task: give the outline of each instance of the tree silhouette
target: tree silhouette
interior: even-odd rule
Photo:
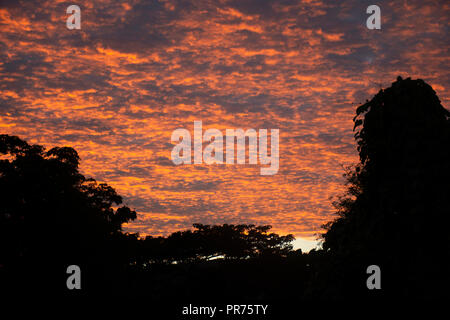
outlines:
[[[360,163],[347,173],[349,187],[347,193],[336,202],[339,218],[325,226],[326,230],[323,247],[332,257],[332,270],[328,275],[329,285],[336,286],[336,290],[341,296],[367,293],[363,279],[366,267],[372,264],[380,265],[383,274],[383,294],[400,297],[420,297],[429,298],[442,296],[444,288],[449,284],[450,238],[449,226],[450,218],[449,188],[450,174],[450,113],[443,108],[433,89],[422,80],[403,79],[399,77],[390,88],[380,91],[373,99],[358,107],[354,120]]]
[[[212,225],[194,224],[194,230],[179,231],[173,233],[167,237],[156,237],[148,236],[143,240],[140,259],[140,263],[187,263],[212,260],[217,258],[230,260],[231,259],[246,259],[272,256],[285,257],[292,249],[291,243],[295,238],[291,235],[281,236],[275,233],[268,233],[272,226],[238,225],[227,224],[221,225]]]
[[[138,234],[124,233],[122,225],[135,219],[137,213],[126,206],[120,206],[123,200],[112,187],[83,176],[78,169],[80,159],[74,149],[66,147],[45,150],[42,146],[29,144],[15,136],[0,135],[0,290],[11,294],[60,293],[78,294],[66,289],[66,267],[73,264],[80,265],[82,272],[82,294],[93,292],[110,295],[143,295],[155,300],[186,301],[214,298],[218,301],[249,299],[253,301],[326,298],[337,299],[360,298],[444,298],[450,281],[448,275],[450,256],[450,205],[448,198],[450,175],[450,113],[443,108],[433,89],[422,80],[399,79],[389,88],[382,90],[369,101],[357,108],[354,120],[360,163],[347,170],[348,191],[335,202],[338,217],[326,225],[322,250],[313,250],[307,254],[292,250],[293,235],[282,236],[270,232],[271,226],[239,225],[212,225],[194,224],[194,229],[175,232],[168,236],[139,238]],[[366,268],[374,264],[381,267],[382,290],[368,290],[366,286]]]
[[[157,297],[167,296],[173,299],[183,297],[183,291],[198,297],[204,294],[203,288],[210,281],[223,284],[216,288],[218,295],[237,295],[235,288],[223,289],[225,279],[233,279],[249,285],[254,296],[265,290],[269,293],[272,287],[260,281],[262,275],[271,274],[272,282],[280,276],[273,276],[281,266],[280,260],[291,255],[293,235],[282,236],[269,232],[272,226],[238,225],[212,225],[194,224],[194,230],[175,232],[167,237],[150,237],[141,240],[138,235],[123,232],[122,225],[136,218],[136,213],[126,206],[116,207],[122,203],[122,199],[111,186],[85,177],[78,171],[79,157],[75,150],[68,147],[57,147],[47,151],[40,145],[30,145],[16,136],[0,135],[0,252],[0,277],[2,293],[24,296],[46,293],[128,295],[144,294]],[[66,287],[67,267],[74,264],[80,266],[82,273],[82,292],[69,292]],[[262,260],[274,266],[270,271],[254,262]]]
[[[0,152],[3,156],[0,162],[0,243],[0,274],[3,285],[2,290],[31,292],[35,290],[41,292],[46,289],[57,291],[65,288],[66,268],[73,264],[78,265],[87,272],[86,278],[98,277],[98,288],[103,285],[101,279],[106,279],[109,273],[125,261],[126,252],[118,245],[120,238],[137,236],[122,233],[122,224],[136,218],[136,213],[124,205],[116,210],[112,206],[121,204],[122,198],[107,184],[98,184],[92,179],[88,179],[78,172],[79,158],[75,149],[64,147],[57,147],[47,151],[41,146],[29,144],[15,136],[0,135]]]

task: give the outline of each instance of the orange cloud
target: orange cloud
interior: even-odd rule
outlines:
[[[398,75],[423,78],[435,88],[445,107],[450,102],[448,69],[449,65],[447,36],[449,4],[418,0],[400,4],[380,3],[385,19],[380,33],[370,32],[364,25],[365,12],[358,1],[325,2],[312,0],[288,3],[273,3],[269,1],[224,1],[218,8],[214,3],[199,1],[194,4],[178,1],[151,2],[135,0],[126,2],[107,0],[82,3],[82,30],[66,30],[65,2],[43,1],[39,7],[8,1],[0,11],[0,62],[0,125],[3,133],[18,135],[27,140],[47,146],[68,145],[77,149],[82,157],[82,173],[113,185],[139,213],[139,218],[126,227],[131,231],[159,235],[190,227],[193,222],[271,224],[277,232],[309,237],[320,231],[320,226],[334,217],[330,198],[343,192],[342,165],[354,164],[358,159],[353,141],[352,120],[356,105],[390,84]],[[192,131],[194,120],[202,120],[205,128],[256,128],[280,128],[280,171],[274,176],[260,176],[258,166],[208,165],[174,166],[170,159],[172,130],[182,127]]]

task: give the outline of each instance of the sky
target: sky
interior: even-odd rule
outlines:
[[[273,232],[298,236],[296,247],[310,248],[321,231],[321,225],[335,218],[332,201],[345,191],[344,168],[359,161],[352,130],[356,107],[393,82],[397,76],[423,79],[434,88],[444,107],[449,108],[450,96],[449,25],[450,5],[448,1],[415,0],[411,1],[322,1],[318,0],[290,1],[241,0],[227,1],[163,1],[143,0],[121,1],[3,1],[0,5],[0,133],[19,136],[29,142],[46,146],[71,146],[77,150],[81,158],[80,172],[115,188],[129,206],[138,212],[138,218],[125,229],[145,235],[164,235],[189,228],[194,223],[212,224],[241,223],[273,226]],[[262,177],[259,165],[194,164],[177,166],[171,161],[172,131],[183,127],[193,133],[194,121],[202,121],[203,129],[279,129],[280,168],[277,174]],[[366,26],[367,6],[377,4],[381,10],[381,30],[369,30]],[[66,7],[76,3],[81,9],[81,29],[68,30]]]

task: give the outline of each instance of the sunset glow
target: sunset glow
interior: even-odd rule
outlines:
[[[398,75],[423,79],[435,89],[444,107],[450,107],[450,92],[448,22],[450,3],[443,1],[438,7],[435,1],[377,1],[382,8],[382,30],[368,30],[365,24],[367,7],[372,1],[243,1],[119,1],[103,0],[94,2],[80,1],[82,24],[81,30],[67,30],[66,1],[3,1],[0,10],[0,127],[3,134],[16,135],[29,142],[50,148],[54,146],[71,146],[80,153],[82,174],[113,186],[129,206],[138,212],[138,217],[126,230],[144,235],[164,235],[187,228],[198,222],[205,224],[241,223],[261,225],[270,224],[275,232],[310,239],[321,232],[321,225],[333,219],[332,199],[345,191],[343,168],[359,161],[352,130],[356,107],[395,80]],[[279,171],[273,175],[260,175],[260,165],[212,164],[174,165],[171,159],[173,131],[182,127],[193,133],[196,120],[202,121],[204,130],[215,128],[224,132],[229,128],[279,129]]]

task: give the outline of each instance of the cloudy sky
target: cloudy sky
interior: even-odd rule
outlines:
[[[127,229],[145,234],[160,235],[187,228],[197,222],[212,224],[227,223],[271,224],[276,232],[308,238],[321,231],[320,226],[334,217],[331,199],[344,191],[343,167],[358,161],[353,141],[352,120],[357,105],[372,97],[382,87],[388,86],[399,76],[425,79],[434,89],[447,109],[450,101],[449,50],[449,1],[422,0],[406,1],[335,1],[305,0],[267,1],[263,0],[207,1],[138,0],[122,1],[0,1],[0,133],[17,135],[29,142],[47,146],[73,146],[81,156],[81,172],[113,186],[140,215]],[[280,168],[277,175],[260,176],[260,165],[173,165],[170,157],[173,146],[171,135],[176,128],[187,128],[192,134],[194,120],[202,120],[204,130],[209,128],[280,129]],[[77,3],[81,9],[81,30],[66,29],[66,7]],[[366,8],[375,3],[381,8],[381,30],[368,30]]]

